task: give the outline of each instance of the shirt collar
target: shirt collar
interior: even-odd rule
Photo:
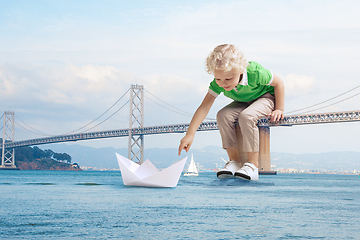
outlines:
[[[248,85],[248,81],[247,72],[246,70],[244,71],[241,81],[237,84],[240,85]],[[234,89],[237,93],[238,91],[237,87],[236,86]]]
[[[243,74],[242,80],[238,83],[241,85],[248,85],[248,80],[247,73],[246,69]]]

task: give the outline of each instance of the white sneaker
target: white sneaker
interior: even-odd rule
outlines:
[[[241,168],[241,163],[237,162],[233,160],[229,160],[225,165],[225,167],[219,171],[217,173],[217,177],[221,179],[229,178],[234,177],[234,173]]]
[[[236,171],[234,174],[235,177],[238,178],[249,180],[258,181],[259,177],[258,176],[258,168],[253,164],[248,162],[246,163],[245,163],[243,167]]]

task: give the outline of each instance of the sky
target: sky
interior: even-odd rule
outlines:
[[[68,1],[16,0],[12,1],[0,0],[0,111],[13,111],[17,117],[37,130],[52,134],[61,134],[81,127],[101,114],[134,84],[139,84],[170,105],[191,113],[195,112],[206,93],[213,76],[205,73],[204,62],[206,57],[218,44],[229,43],[237,45],[248,60],[258,62],[278,76],[284,81],[286,89],[285,113],[321,102],[343,93],[359,85],[357,70],[360,63],[360,17],[358,13],[360,2],[347,0],[292,0],[186,1],[158,1],[86,0]],[[357,138],[360,126],[357,122],[342,124],[326,124],[271,128],[271,152],[316,153],[334,151],[358,151]],[[183,134],[145,136],[145,147],[177,148]],[[220,136],[217,131],[197,133],[192,148],[200,148],[210,145],[221,145]],[[127,147],[127,138],[85,141],[76,143],[96,147]],[[219,96],[208,116],[214,119],[217,111],[230,101],[223,96]],[[19,129],[14,139],[23,138]],[[359,104],[353,108],[359,109]]]

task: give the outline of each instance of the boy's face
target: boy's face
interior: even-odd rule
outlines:
[[[230,91],[235,88],[238,84],[240,80],[241,72],[238,70],[234,69],[230,71],[226,72],[225,72],[222,70],[219,69],[214,71],[214,76],[217,84],[225,89],[225,91]]]

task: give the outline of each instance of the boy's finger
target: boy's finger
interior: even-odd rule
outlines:
[[[178,155],[181,155],[181,152],[183,148],[181,143],[178,150]]]
[[[271,122],[275,122],[276,120],[276,115],[271,115]]]

